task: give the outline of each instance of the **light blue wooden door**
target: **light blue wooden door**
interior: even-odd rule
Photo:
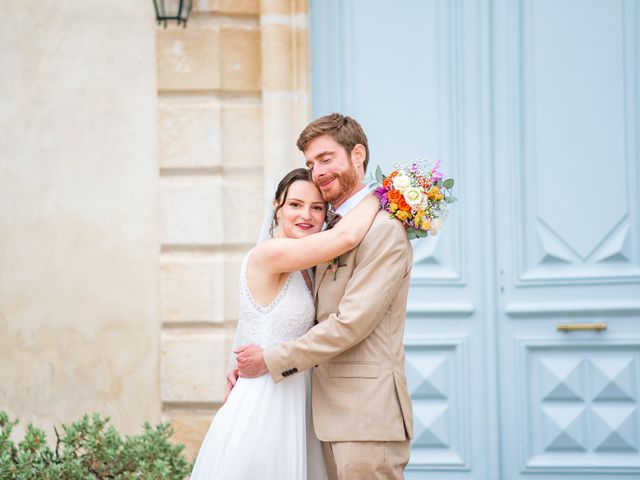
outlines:
[[[414,267],[406,323],[406,367],[414,410],[414,437],[407,478],[495,479],[499,476],[496,370],[492,280],[491,197],[486,186],[494,175],[482,167],[489,162],[490,122],[482,121],[485,84],[477,81],[482,75],[478,61],[465,65],[463,46],[467,41],[480,51],[483,47],[478,41],[482,16],[477,5],[471,5],[464,18],[461,1],[324,1],[312,2],[312,74],[315,116],[338,110],[361,120],[370,142],[372,170],[378,163],[388,172],[391,164],[423,156],[442,159],[445,172],[459,181],[461,199],[440,235],[414,244]]]
[[[361,120],[370,141],[373,168],[425,155],[442,159],[446,173],[456,178],[459,199],[441,235],[414,244],[415,260],[406,326],[407,374],[413,401],[415,435],[407,478],[509,480],[534,476],[547,479],[591,478],[597,480],[640,476],[640,269],[638,140],[639,14],[638,0],[493,0],[313,0],[311,4],[314,117],[337,110]],[[558,323],[608,323],[606,331],[557,332]]]
[[[625,475],[640,479],[640,418],[638,410],[640,395],[640,215],[638,142],[640,138],[639,108],[639,1],[609,0],[496,0],[493,4],[494,39],[493,72],[494,112],[496,245],[498,277],[499,372],[502,461],[504,479],[530,478],[533,472],[544,478],[581,479],[609,479]],[[583,323],[589,329],[606,322],[606,331],[557,331],[558,324]]]

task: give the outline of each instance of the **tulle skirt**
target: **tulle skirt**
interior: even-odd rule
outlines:
[[[254,379],[240,378],[225,403],[216,414],[201,447],[190,480],[326,480],[326,476],[320,444],[313,429],[310,412],[310,372],[306,371],[275,384],[268,374]]]

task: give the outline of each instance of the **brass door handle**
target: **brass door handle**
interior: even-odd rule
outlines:
[[[575,323],[561,324],[557,324],[556,329],[558,331],[568,332],[571,331],[603,331],[607,329],[608,325],[606,322],[601,322],[597,323]]]

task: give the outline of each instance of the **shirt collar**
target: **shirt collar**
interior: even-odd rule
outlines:
[[[366,197],[367,194],[369,194],[369,189],[365,187],[360,190],[347,199],[344,203],[339,206],[335,211],[342,216],[344,216]]]

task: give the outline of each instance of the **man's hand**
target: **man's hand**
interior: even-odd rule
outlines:
[[[237,381],[239,375],[238,371],[238,367],[236,367],[227,375],[226,392],[223,403],[226,403],[226,401],[230,393],[234,387]]]
[[[240,377],[254,378],[262,375],[268,372],[266,364],[264,360],[263,351],[261,347],[254,345],[245,345],[237,348],[234,352],[235,353]]]

